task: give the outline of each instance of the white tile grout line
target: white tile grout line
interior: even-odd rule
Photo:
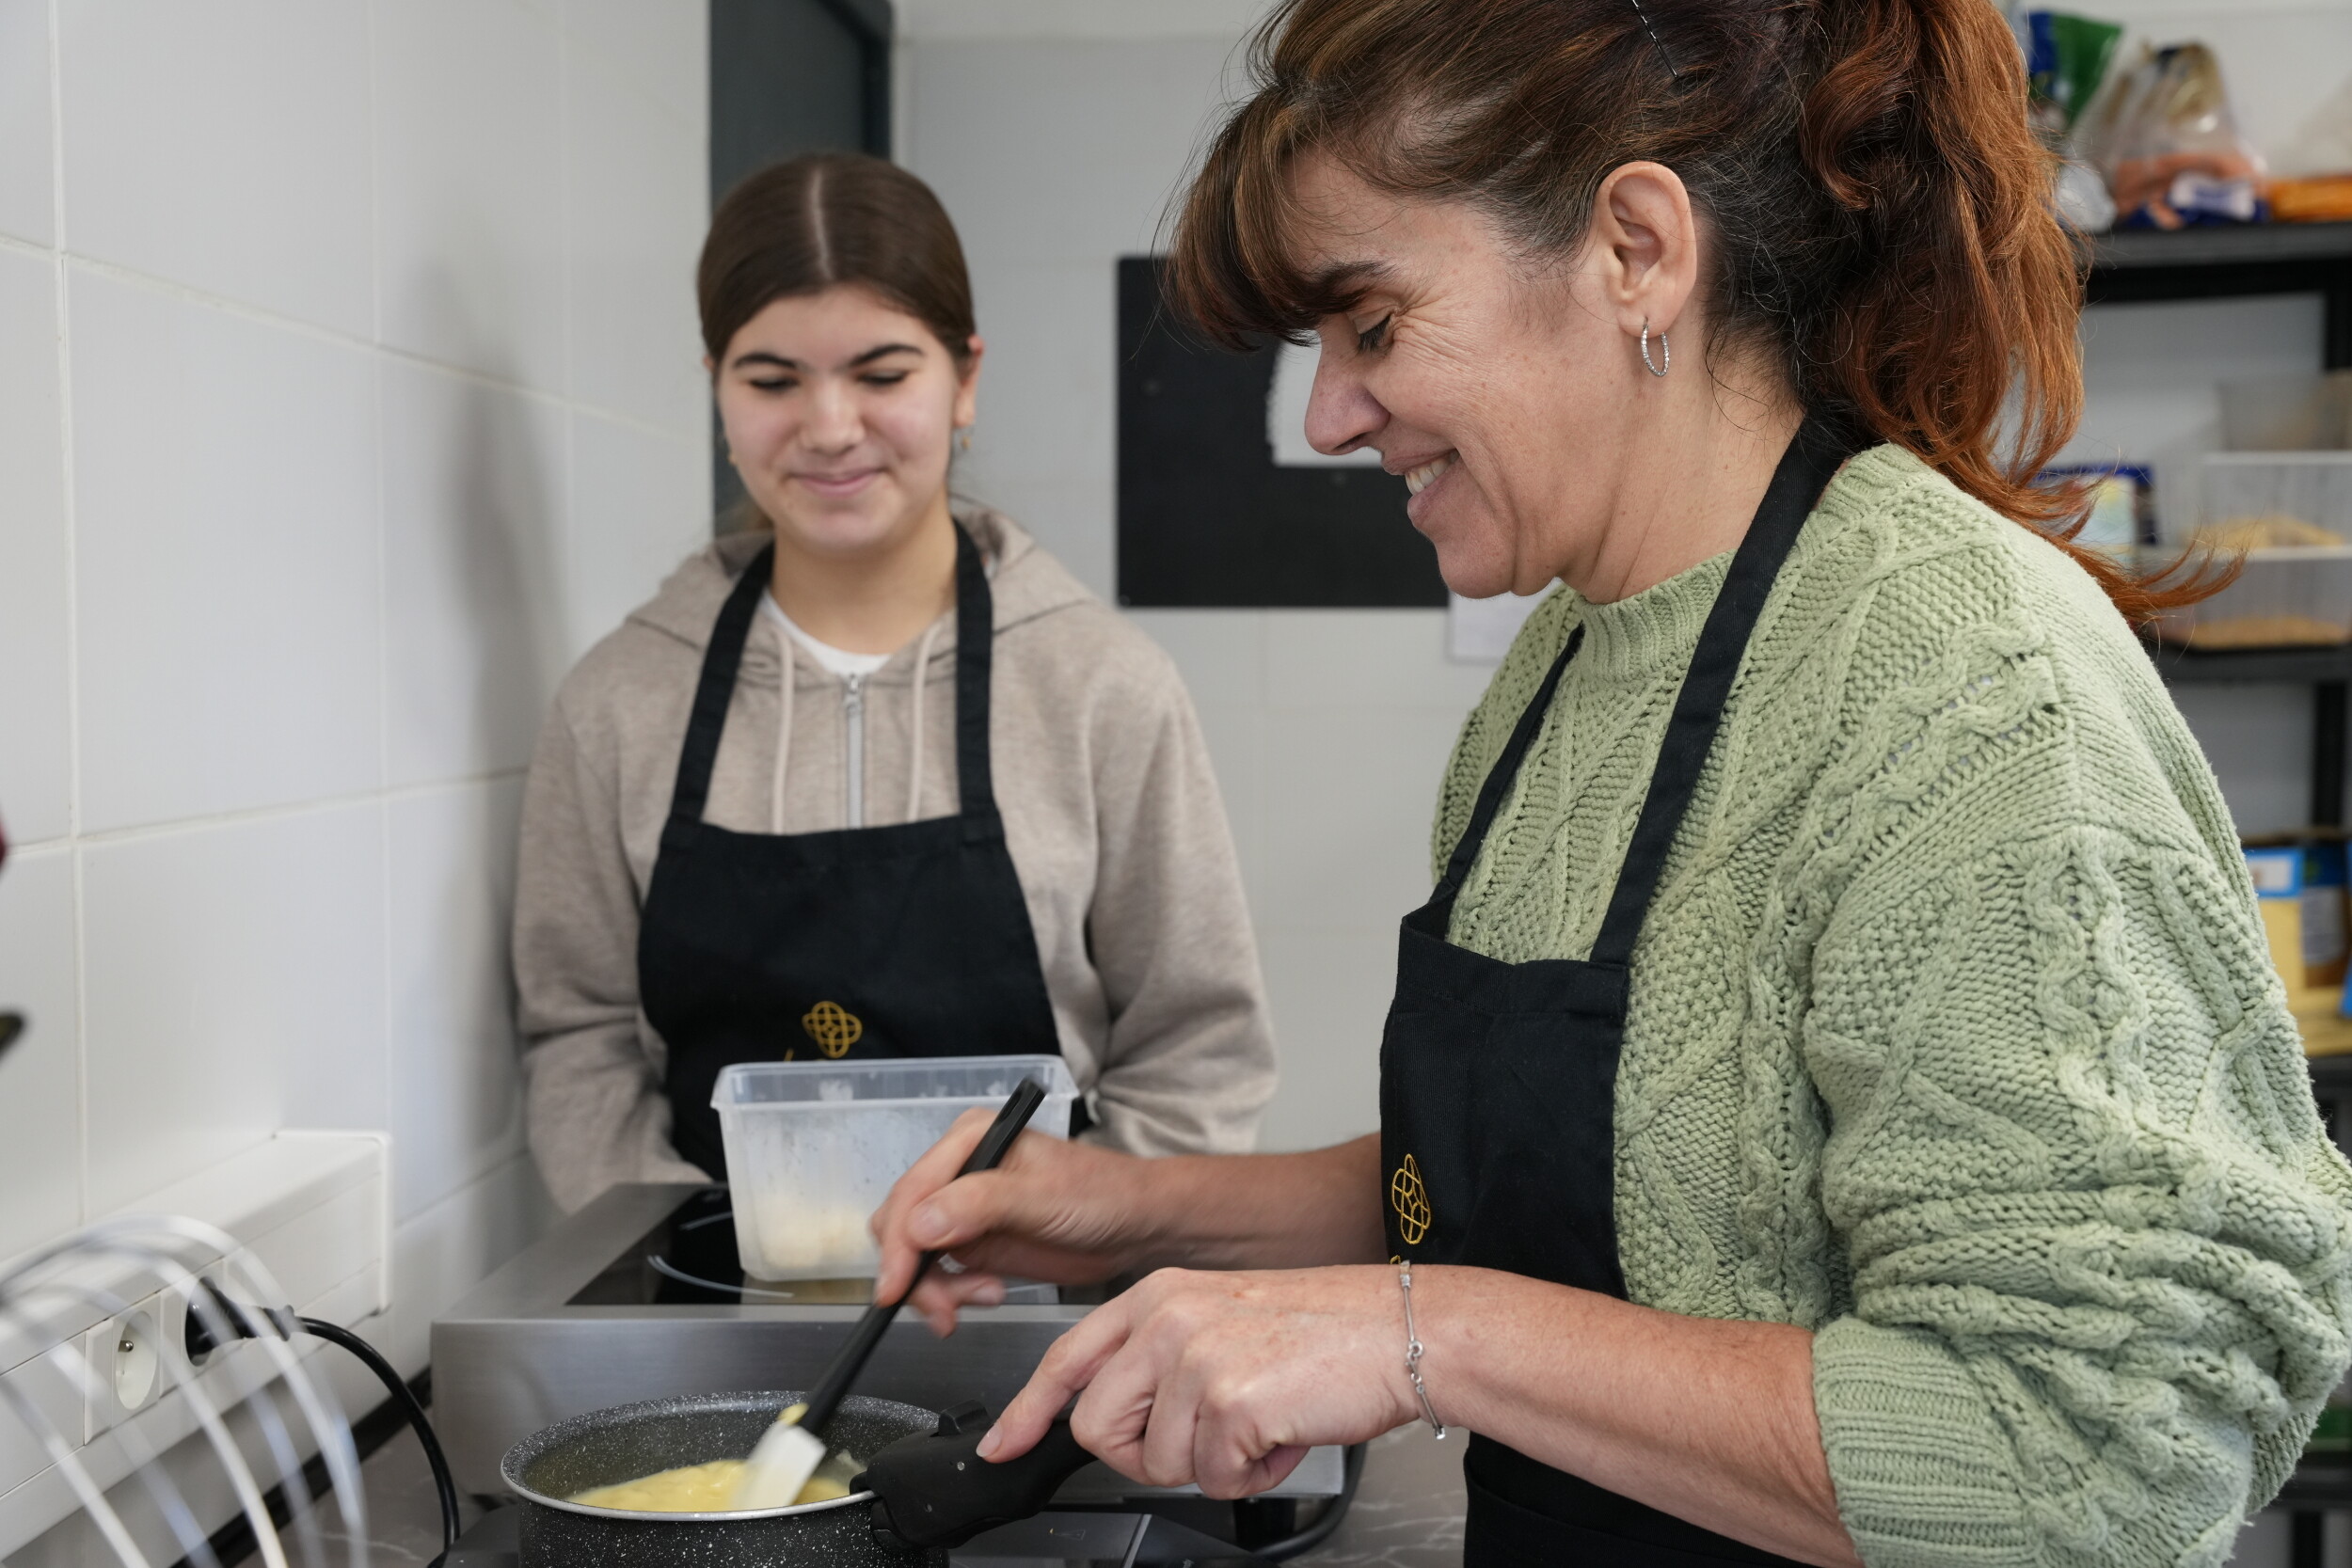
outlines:
[[[369,0],[364,12],[367,39],[367,151],[368,168],[370,335],[372,341],[381,345],[384,336],[381,201],[382,194],[380,145],[381,114],[377,97],[379,56],[376,4]]]
[[[297,817],[369,804],[387,805],[522,780],[528,768],[517,767],[396,785],[389,785],[278,804],[220,812],[61,837],[10,843],[10,855],[115,846],[183,834]]]
[[[68,715],[68,844],[78,844],[82,823],[82,798],[78,568],[78,499],[75,483],[74,436],[66,230],[61,0],[50,0],[47,9],[52,182],[52,261],[57,381],[58,453],[66,554],[66,663]],[[75,1088],[75,1224],[88,1222],[91,1181],[89,1166],[90,1088],[87,1031],[88,998],[87,901],[83,858],[77,850],[71,858],[73,987],[73,1040]]]
[[[380,1022],[380,1101],[388,1127],[393,1118],[395,1099],[392,1069],[393,921],[391,816],[386,792],[389,775],[389,608],[387,483],[389,464],[385,440],[385,364],[380,358],[373,365],[369,382],[373,401],[375,575],[377,730],[377,800],[387,802],[377,815],[380,928],[377,948],[383,1012]],[[365,14],[367,36],[367,145],[370,224],[370,296],[372,335],[379,344],[384,337],[383,272],[381,264],[381,106],[377,100],[380,62],[376,3],[369,0]],[[389,1235],[384,1238],[381,1291],[389,1296],[391,1266]],[[386,1171],[387,1190],[394,1186],[393,1172]],[[387,1155],[388,1167],[400,1151],[391,1148]]]
[[[555,19],[557,55],[557,230],[563,258],[559,274],[559,317],[562,323],[564,381],[567,395],[575,391],[578,379],[576,247],[573,244],[573,180],[575,154],[573,132],[572,54],[574,46],[568,10]],[[576,482],[579,441],[576,419],[565,418],[562,429],[563,460],[559,526],[555,542],[558,613],[569,631],[575,596],[574,556],[578,528]]]
[[[299,337],[503,392],[549,407],[583,414],[674,442],[700,447],[696,434],[685,427],[663,425],[610,406],[500,377],[378,341],[331,329],[121,264],[71,253],[61,245],[53,251],[61,262],[92,277],[150,291],[260,325],[286,331]],[[54,253],[0,236],[0,248],[45,255]]]

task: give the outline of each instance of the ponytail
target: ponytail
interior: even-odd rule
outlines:
[[[1283,0],[1261,28],[1250,54],[1259,89],[1214,141],[1179,219],[1171,262],[1175,300],[1215,338],[1236,344],[1261,333],[1296,333],[1343,305],[1290,264],[1282,230],[1287,168],[1305,150],[1329,149],[1372,183],[1403,195],[1463,197],[1483,206],[1535,252],[1565,255],[1582,243],[1598,182],[1622,163],[1653,159],[1676,170],[1710,223],[1709,330],[1774,356],[1804,406],[1909,451],[1999,513],[2039,530],[2075,559],[2134,622],[2212,592],[2177,569],[2145,579],[2071,542],[2089,508],[2082,490],[2038,482],[2079,423],[2081,258],[2051,209],[2056,162],[2028,128],[2024,63],[1992,0]]]
[[[1812,368],[1811,401],[1837,405],[1860,427],[1906,448],[2003,515],[2042,526],[2136,623],[2203,595],[2199,584],[2136,578],[2106,555],[2071,543],[2088,507],[2079,488],[2035,482],[2074,434],[2083,401],[2076,326],[2081,260],[2049,204],[2056,161],[2028,128],[2025,72],[2013,37],[1988,0],[1830,0],[1820,3],[1822,55],[1799,111],[1797,144],[1813,180],[1851,218],[1857,256],[1837,288],[1824,300],[1800,360]],[[2006,411],[2009,451],[1995,450]]]

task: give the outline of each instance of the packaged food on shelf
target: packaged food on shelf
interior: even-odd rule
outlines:
[[[2302,940],[2305,985],[2313,988],[2342,988],[2352,958],[2352,923],[2347,907],[2346,847],[2340,835],[2308,838],[2303,845]]]
[[[2341,830],[2314,829],[2301,834],[2249,840],[2244,850],[2273,965],[2280,976],[2308,1056],[2352,1053],[2352,1022],[2344,1017],[2344,975],[2347,927],[2344,881],[2344,847]]]
[[[2291,993],[2303,988],[2303,922],[2302,917],[2303,855],[2296,845],[2257,842],[2247,846],[2245,855],[2273,964]]]
[[[2274,220],[2283,222],[2332,222],[2352,220],[2352,73],[2331,93],[2276,151],[2269,196]]]
[[[2284,223],[2324,223],[2352,221],[2352,174],[2272,180],[2266,193],[2273,221]]]
[[[2249,837],[2244,841],[2249,873],[2255,883],[2274,961],[2291,993],[2333,990],[2343,987],[2347,962],[2346,855],[2344,835],[2337,830],[2313,829],[2298,833]]]
[[[2211,49],[2201,41],[2144,49],[2119,73],[2112,87],[2077,125],[2077,153],[2105,173],[2120,214],[2117,227],[2175,230],[2194,224],[2257,222],[2267,218],[2262,159],[2238,130],[2217,59]]]
[[[2030,9],[2023,17],[2033,116],[2038,128],[2056,144],[2072,129],[2103,85],[2123,30],[2122,25],[2063,11]]]
[[[2055,465],[2042,470],[2038,479],[2044,483],[2082,483],[2091,490],[2092,509],[2072,541],[2078,546],[2095,548],[2128,562],[2140,546],[2155,543],[2153,470],[2141,466],[2115,464]]]

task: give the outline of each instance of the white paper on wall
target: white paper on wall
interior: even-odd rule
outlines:
[[[1341,456],[1325,455],[1307,443],[1304,426],[1319,354],[1317,347],[1284,343],[1278,356],[1267,400],[1267,435],[1277,467],[1379,467],[1380,453],[1368,447]]]
[[[1483,600],[1449,594],[1447,643],[1449,658],[1456,662],[1499,664],[1528,617],[1551,591],[1549,587],[1529,595],[1501,594]]]

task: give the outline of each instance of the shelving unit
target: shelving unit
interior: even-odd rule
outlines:
[[[2199,228],[2177,232],[2134,231],[2101,237],[2093,246],[2086,295],[2088,304],[2176,301],[2316,292],[2324,298],[2322,367],[2329,370],[2352,368],[2352,222],[2344,224]],[[2347,689],[2352,688],[2352,647],[2200,653],[2151,645],[2155,669],[2169,686],[2230,683],[2305,685],[2311,689],[2312,736],[2309,819],[2313,826],[2342,826],[2345,819]],[[2292,1568],[2320,1568],[2325,1512],[2352,1509],[2352,1456],[2308,1456],[2297,1467],[2275,1505],[2290,1512]],[[2308,1057],[2315,1093],[2332,1117],[2352,1113],[2352,1054]]]
[[[2174,232],[2129,231],[2102,237],[2094,243],[2086,295],[2089,304],[2193,300],[2315,292],[2324,299],[2322,366],[2328,370],[2352,368],[2352,223],[2198,228]],[[2169,648],[2153,652],[2158,670],[2169,684],[2251,683],[2309,685],[2312,691],[2312,749],[2309,820],[2316,826],[2342,826],[2345,819],[2346,694],[2352,684],[2352,647],[2197,654]]]
[[[2322,360],[2328,369],[2352,368],[2352,223],[2197,228],[2172,232],[2139,230],[2101,236],[2093,244],[2087,293],[2087,304],[2174,301],[2301,293],[2319,293],[2327,300]]]

